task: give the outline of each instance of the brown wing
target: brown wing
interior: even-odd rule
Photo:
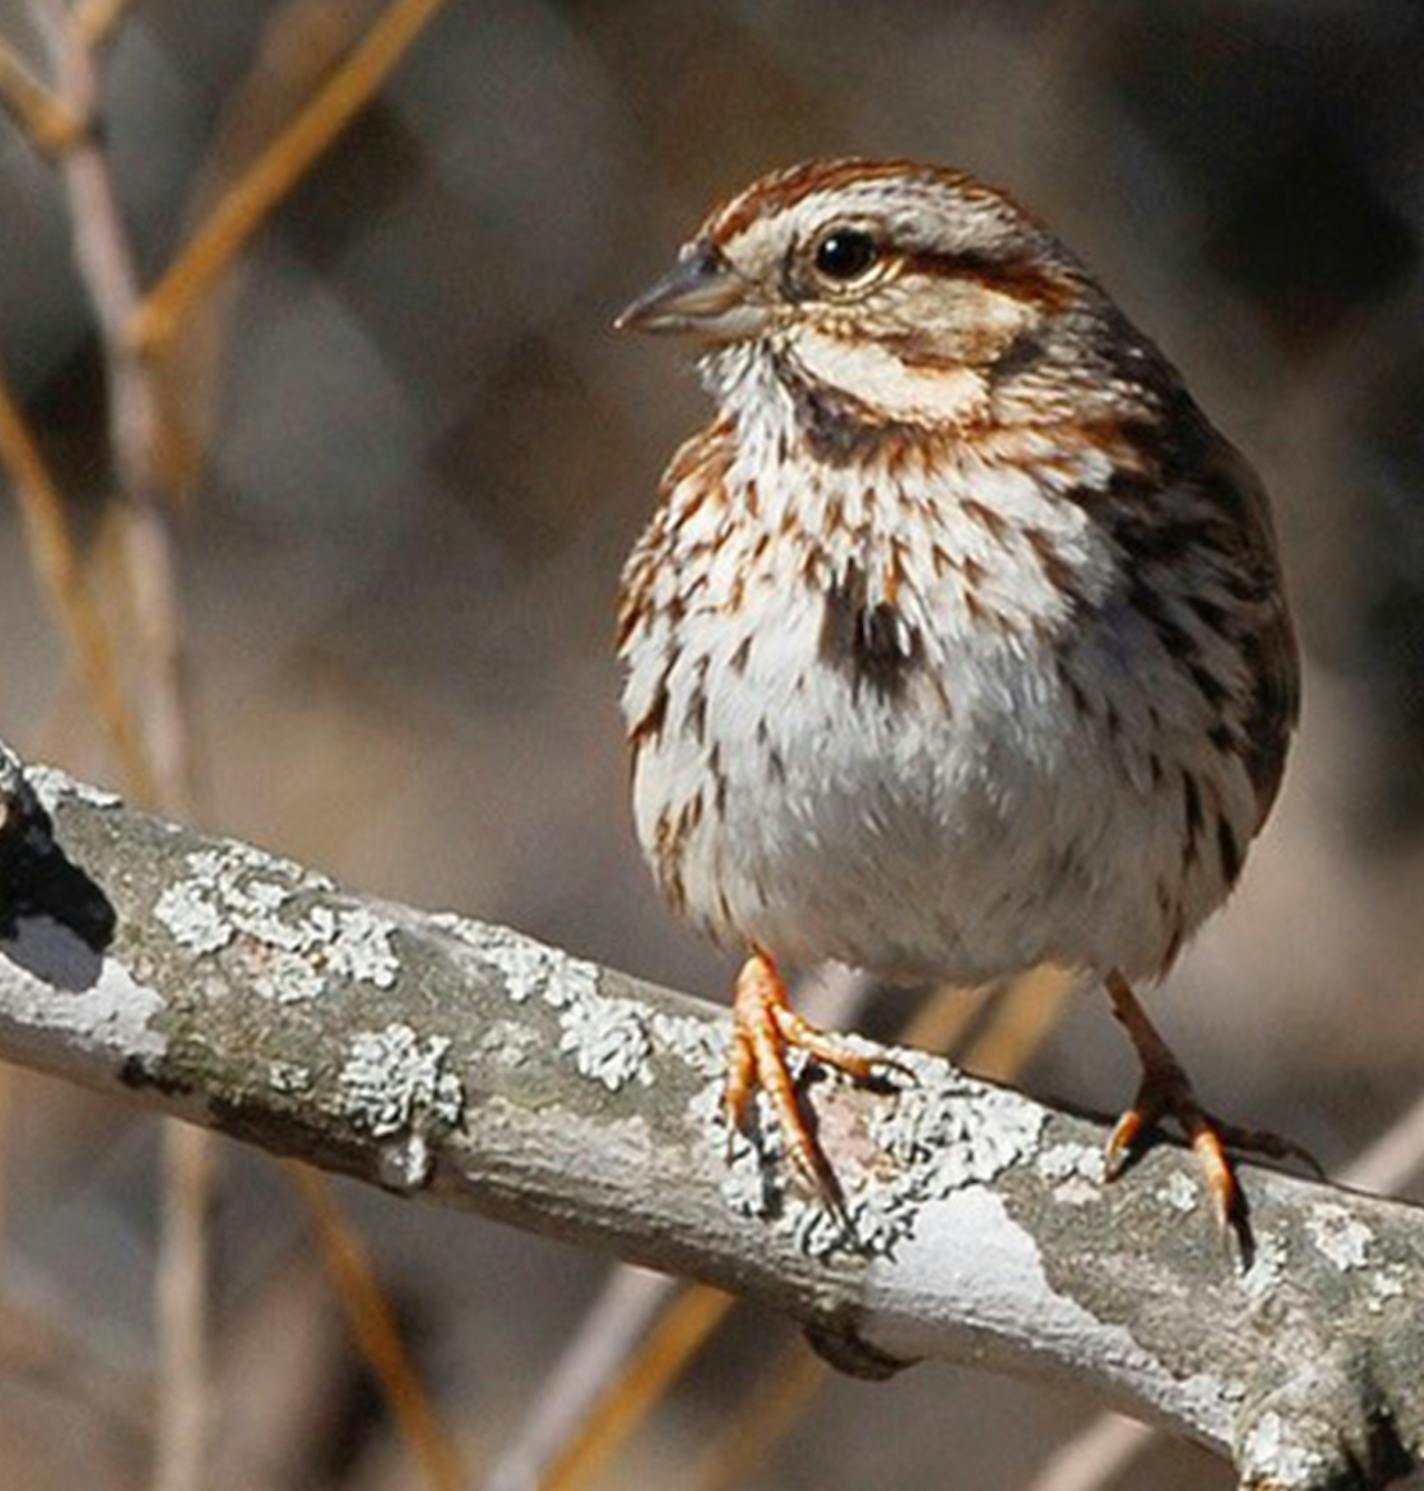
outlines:
[[[1237,640],[1254,682],[1241,727],[1241,752],[1256,792],[1258,808],[1257,831],[1262,827],[1279,793],[1290,737],[1298,721],[1300,705],[1299,655],[1278,557],[1277,543],[1267,495],[1258,476],[1236,449],[1217,435],[1206,463],[1204,489],[1212,500],[1221,505],[1239,537],[1239,567],[1242,626]]]

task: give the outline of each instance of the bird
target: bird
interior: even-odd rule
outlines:
[[[835,1182],[793,1081],[792,1052],[869,1082],[875,1061],[797,1014],[788,997],[787,970],[834,960],[893,983],[985,984],[1048,962],[1100,981],[1141,1062],[1141,1084],[1107,1140],[1106,1174],[1116,1176],[1161,1123],[1176,1121],[1195,1152],[1223,1227],[1243,1205],[1229,1150],[1289,1151],[1288,1141],[1228,1125],[1208,1111],[1136,993],[1169,973],[1189,938],[1228,897],[1277,797],[1299,710],[1299,658],[1267,495],[1252,468],[1200,410],[1175,368],[1050,229],[1006,193],[961,170],[904,159],[815,159],[766,174],[710,212],[661,277],[614,322],[620,330],[681,336],[693,345],[715,416],[676,451],[620,579],[617,631],[637,837],[664,897],[715,942],[740,952],[724,1093],[728,1124],[743,1128],[762,1090],[792,1166],[829,1192]]]

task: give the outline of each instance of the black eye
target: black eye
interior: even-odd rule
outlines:
[[[878,256],[878,247],[871,235],[865,231],[847,228],[832,231],[821,240],[815,251],[814,262],[818,272],[830,279],[846,282],[859,278],[873,266]]]

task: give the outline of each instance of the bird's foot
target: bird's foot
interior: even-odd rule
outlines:
[[[788,1067],[787,1052],[794,1047],[861,1083],[872,1081],[884,1063],[854,1050],[811,1025],[790,1006],[785,985],[770,957],[758,952],[749,957],[737,978],[733,1003],[733,1037],[724,1094],[725,1109],[731,1129],[742,1130],[756,1089],[767,1092],[788,1157],[795,1169],[836,1209],[841,1210],[841,1194],[835,1175],[808,1122]]]
[[[1203,1174],[1217,1224],[1224,1234],[1245,1229],[1243,1196],[1228,1151],[1302,1161],[1324,1180],[1323,1169],[1307,1149],[1276,1134],[1227,1124],[1200,1105],[1185,1072],[1120,975],[1114,975],[1107,981],[1116,1016],[1126,1026],[1143,1066],[1143,1078],[1133,1104],[1121,1115],[1106,1144],[1105,1172],[1109,1181],[1119,1174],[1150,1132],[1168,1118],[1179,1126],[1195,1154]]]
[[[1168,1117],[1178,1124],[1198,1159],[1219,1228],[1225,1232],[1240,1215],[1241,1193],[1226,1147],[1239,1131],[1230,1130],[1199,1105],[1184,1071],[1174,1062],[1147,1068],[1133,1104],[1120,1117],[1107,1140],[1104,1169],[1108,1180],[1116,1179],[1146,1136]]]

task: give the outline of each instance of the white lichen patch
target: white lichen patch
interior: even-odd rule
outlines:
[[[322,969],[300,953],[264,947],[249,949],[245,961],[252,988],[259,995],[280,1004],[302,1003],[319,998],[325,987],[325,975]]]
[[[654,1076],[649,1062],[651,1044],[644,1016],[638,1006],[631,1001],[588,992],[562,1008],[560,1050],[572,1053],[579,1074],[597,1081],[612,1092],[635,1080],[646,1086],[651,1084]]]
[[[830,1150],[842,1191],[843,1211],[832,1207],[801,1184],[782,1152],[779,1130],[766,1095],[760,1092],[747,1134],[729,1132],[723,1110],[721,1077],[710,1082],[693,1098],[689,1117],[717,1151],[716,1162],[723,1167],[723,1191],[730,1208],[761,1219],[813,1257],[848,1251],[864,1257],[891,1256],[914,1229],[921,1209],[929,1202],[964,1190],[985,1188],[1013,1165],[1033,1159],[1047,1113],[1037,1105],[948,1068],[922,1053],[896,1050],[894,1060],[908,1069],[895,1092],[876,1104],[863,1137],[868,1152],[850,1160]]]
[[[194,893],[190,883],[186,880],[165,888],[154,907],[154,915],[159,922],[166,927],[180,945],[199,956],[217,951],[226,946],[236,935],[235,928],[223,917],[215,901]]]
[[[445,912],[428,918],[439,928],[457,938],[482,964],[496,972],[508,997],[518,1005],[537,998],[559,1012],[560,1033],[558,1050],[572,1056],[576,1072],[615,1092],[633,1080],[647,1086],[653,1081],[652,1041],[645,1012],[634,1001],[601,994],[597,966],[508,928]]]
[[[1043,1148],[1035,1162],[1036,1172],[1051,1185],[1074,1179],[1081,1179],[1098,1185],[1104,1181],[1104,1159],[1101,1147],[1073,1142],[1063,1142]]]
[[[1248,1431],[1242,1443],[1238,1459],[1243,1485],[1292,1487],[1316,1484],[1324,1463],[1319,1453],[1297,1441],[1284,1418],[1275,1411],[1267,1411]]]
[[[384,988],[393,987],[401,968],[394,946],[395,923],[365,905],[334,907],[311,898],[334,889],[330,880],[309,873],[290,862],[235,842],[191,852],[186,859],[187,875],[164,889],[154,908],[155,917],[184,949],[199,957],[232,948],[241,956],[255,992],[284,1004],[319,998],[333,978]]]
[[[729,1027],[692,1016],[674,1015],[660,1011],[653,1014],[649,1023],[651,1034],[658,1049],[678,1058],[696,1073],[706,1078],[719,1077],[726,1071]]]
[[[1344,1270],[1361,1267],[1366,1263],[1373,1235],[1368,1227],[1344,1207],[1333,1203],[1321,1203],[1312,1207],[1306,1219],[1306,1230],[1316,1248],[1339,1269]]]
[[[1285,1277],[1288,1254],[1286,1242],[1280,1234],[1273,1232],[1257,1233],[1255,1253],[1243,1280],[1243,1286],[1248,1296],[1257,1301],[1264,1300],[1274,1293]]]
[[[1035,1147],[1046,1116],[1043,1109],[1016,1095],[957,1074],[949,1078],[944,1067],[932,1061],[917,1062],[919,1081],[901,1089],[895,1102],[885,1105],[872,1124],[872,1134],[902,1167],[922,1167],[927,1190],[941,1195],[970,1183],[988,1183],[1014,1162],[1029,1155]]]
[[[393,1022],[380,1031],[357,1034],[338,1078],[340,1110],[375,1138],[415,1132],[445,1131],[460,1124],[465,1099],[459,1076],[442,1068],[451,1043],[445,1037],[429,1036],[423,1041],[410,1026]]]
[[[313,1078],[310,1068],[300,1064],[277,1061],[269,1063],[268,1074],[268,1084],[273,1091],[285,1095],[302,1095],[311,1089]]]
[[[538,996],[559,1009],[597,991],[598,971],[597,966],[503,926],[478,921],[452,912],[440,912],[426,919],[474,952],[480,961],[497,972],[509,998],[518,1004]]]
[[[1052,1186],[1054,1200],[1063,1205],[1081,1206],[1094,1203],[1099,1199],[1105,1172],[1103,1153],[1100,1147],[1074,1142],[1061,1142],[1041,1149],[1035,1162],[1036,1172]]]
[[[1184,1214],[1190,1212],[1196,1208],[1201,1198],[1201,1189],[1181,1169],[1173,1172],[1155,1192],[1157,1199],[1166,1207]]]
[[[1373,1268],[1368,1275],[1367,1285],[1368,1289],[1367,1307],[1373,1314],[1381,1313],[1394,1302],[1406,1294],[1407,1287],[1405,1271],[1396,1264],[1385,1264]]]
[[[434,1155],[426,1136],[419,1132],[411,1132],[396,1142],[382,1147],[378,1162],[378,1173],[382,1184],[391,1189],[406,1192],[418,1190],[429,1181],[434,1165]]]
[[[0,941],[0,1016],[32,1033],[49,1032],[88,1060],[107,1052],[116,1062],[163,1057],[168,1046],[165,1037],[151,1026],[152,1019],[166,1008],[157,992],[134,979],[127,968],[111,956],[101,958],[70,929],[47,916],[20,918],[13,937]]]
[[[88,806],[105,809],[121,806],[123,801],[119,795],[76,779],[56,767],[39,764],[27,764],[22,769],[22,774],[47,812],[53,814],[66,799],[80,802]]]
[[[307,922],[326,943],[326,967],[336,975],[380,988],[393,987],[399,975],[401,966],[392,946],[393,924],[367,907],[355,906],[334,911],[326,906],[316,906],[308,913]]]

